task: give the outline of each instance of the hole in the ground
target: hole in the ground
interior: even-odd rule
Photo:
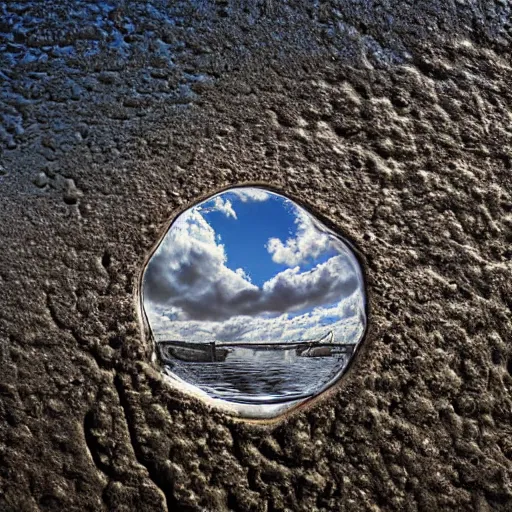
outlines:
[[[315,216],[287,197],[261,188],[244,187],[226,190],[191,207],[176,218],[148,262],[142,280],[142,304],[165,374],[184,389],[229,407],[241,415],[259,417],[274,416],[301,402],[319,394],[340,378],[364,335],[367,321],[365,284],[362,271],[351,245]]]
[[[65,204],[70,205],[76,205],[78,201],[77,197],[68,195],[65,195],[63,198]]]
[[[116,336],[111,336],[109,339],[109,344],[111,348],[116,349],[120,348],[122,346],[123,340],[121,336],[114,335]]]
[[[109,252],[107,251],[105,251],[102,257],[102,259],[101,261],[104,268],[108,268],[110,266],[111,262],[111,256]]]
[[[493,364],[498,365],[502,363],[502,361],[501,352],[497,349],[492,349],[491,355],[491,359],[493,363]]]

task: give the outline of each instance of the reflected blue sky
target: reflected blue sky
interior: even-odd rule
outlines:
[[[317,339],[332,329],[338,342],[357,343],[364,330],[364,294],[362,277],[357,260],[348,246],[311,215],[289,199],[265,190],[253,187],[233,189],[219,194],[189,209],[176,219],[152,257],[145,272],[143,283],[144,306],[152,330],[158,340],[219,341],[275,341]]]
[[[214,205],[217,199],[212,199],[204,204],[201,208],[202,215],[213,229],[218,236],[220,241],[225,247],[227,259],[226,266],[234,271],[239,268],[243,268],[250,277],[253,284],[260,286],[277,274],[290,267],[286,262],[274,261],[269,253],[267,246],[269,239],[276,238],[282,240],[293,239],[297,237],[298,226],[296,214],[296,208],[288,199],[270,193],[265,201],[242,201],[236,193],[227,192],[221,196],[224,206],[220,209]],[[336,254],[336,250],[328,248],[315,257],[307,257],[301,261],[301,270],[305,271],[313,268],[318,264],[326,261]],[[225,210],[228,201],[236,217],[231,212],[227,215]]]

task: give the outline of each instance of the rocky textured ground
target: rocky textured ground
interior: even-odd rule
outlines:
[[[507,511],[512,509],[512,177],[512,10],[508,1],[264,1],[36,2],[0,2],[0,364],[0,510],[5,511],[372,511]],[[370,332],[349,373],[329,395],[274,423],[258,424],[235,420],[173,390],[161,378],[138,318],[137,285],[145,259],[173,215],[197,199],[229,185],[262,182],[306,204],[356,243],[365,265],[370,299]]]

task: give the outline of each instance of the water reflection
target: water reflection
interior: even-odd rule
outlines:
[[[148,263],[143,280],[143,305],[166,373],[172,378],[191,385],[212,398],[248,406],[240,409],[247,413],[251,404],[291,404],[319,393],[340,376],[364,333],[366,322],[364,285],[359,265],[349,246],[305,210],[289,199],[264,189],[250,187],[230,189],[191,208],[177,218]]]

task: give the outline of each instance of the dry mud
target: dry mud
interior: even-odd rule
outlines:
[[[512,510],[512,248],[512,31],[510,3],[505,1],[230,1],[162,2],[0,2],[0,195],[0,508],[1,512],[62,511],[470,511]],[[172,389],[160,378],[138,318],[136,292],[142,264],[172,216],[192,202],[225,186],[262,182],[304,203],[350,238],[362,253],[370,298],[370,332],[348,374],[329,395],[269,425],[240,422]]]

